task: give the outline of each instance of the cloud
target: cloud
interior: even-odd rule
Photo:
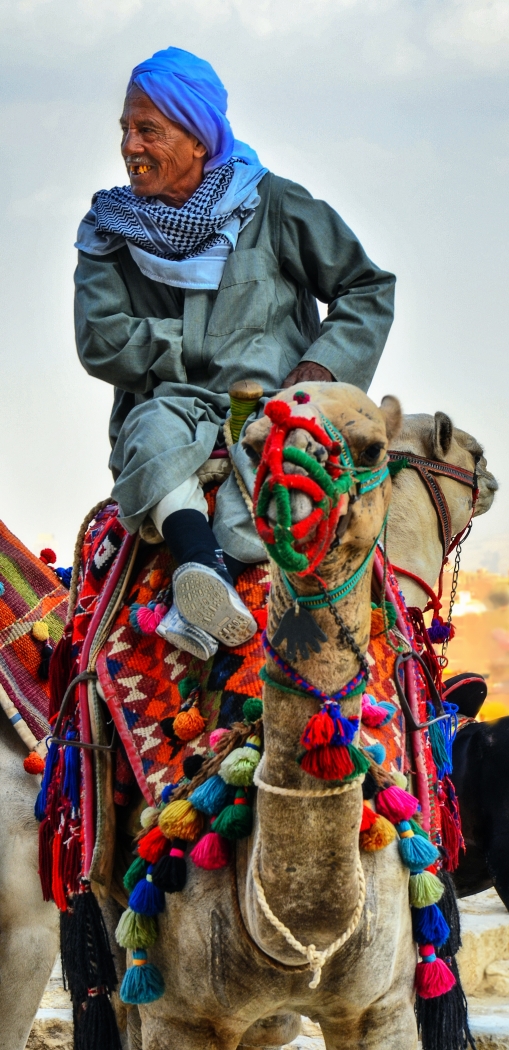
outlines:
[[[509,5],[506,0],[448,0],[442,12],[431,19],[429,30],[429,40],[433,48],[445,58],[470,64],[477,70],[496,70],[507,67],[509,63]]]

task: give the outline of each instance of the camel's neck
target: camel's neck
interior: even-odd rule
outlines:
[[[442,564],[443,552],[436,511],[425,486],[416,472],[411,470],[404,470],[398,475],[393,484],[393,494],[390,508],[387,541],[388,556],[392,563],[408,570],[421,578],[431,587],[435,585]],[[424,608],[428,601],[428,594],[416,583],[401,574],[399,580],[407,605]]]
[[[321,798],[291,797],[258,790],[258,832],[261,842],[260,866],[262,882],[270,908],[303,944],[314,944],[321,950],[331,944],[348,926],[358,900],[359,888],[357,872],[359,827],[362,803],[361,783],[357,781],[352,789],[333,797]],[[264,694],[264,732],[265,746],[262,779],[270,785],[302,792],[317,792],[331,786],[331,782],[314,778],[302,771],[296,759],[302,752],[300,739],[309,718],[319,710],[320,704],[314,697],[286,692],[267,682]],[[338,637],[339,628],[329,608],[314,611],[313,617],[328,637],[320,652],[305,660],[300,655],[291,663],[303,678],[330,696],[340,689],[359,672],[359,660],[348,643]],[[350,595],[335,606],[362,653],[367,647],[370,623],[370,570]],[[266,919],[259,908],[251,881],[247,888],[249,925],[255,939],[269,954],[284,962],[297,963],[298,957]],[[291,601],[277,569],[272,587],[268,634],[272,638]],[[321,571],[330,589],[350,574],[336,564],[336,573],[328,571],[324,562]],[[359,695],[341,703],[343,715],[360,714],[360,699]],[[266,670],[277,683],[292,684],[270,658]],[[306,593],[317,592],[316,580],[305,584]]]

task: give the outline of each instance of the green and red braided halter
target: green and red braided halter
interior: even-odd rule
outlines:
[[[343,438],[330,421],[324,418],[324,428],[316,420],[292,414],[291,406],[285,401],[275,400],[267,403],[265,413],[273,424],[265,444],[257,474],[253,498],[256,528],[271,557],[284,571],[306,575],[312,572],[325,556],[333,540],[349,492],[357,483],[360,494],[381,484],[389,474],[386,463],[375,470],[356,468]],[[325,467],[303,450],[292,446],[284,447],[285,440],[289,432],[295,429],[305,430],[327,450],[328,458]],[[290,491],[303,493],[315,503],[311,512],[301,521],[292,524]],[[269,503],[275,499],[277,520],[273,528],[265,521]],[[307,474],[285,473],[284,463],[290,463],[305,470]],[[293,398],[300,404],[309,400],[309,395],[298,392]]]

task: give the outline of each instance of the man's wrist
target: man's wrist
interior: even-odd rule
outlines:
[[[289,374],[282,383],[282,388],[284,389],[302,382],[334,382],[335,378],[329,370],[325,367],[316,362],[308,361],[301,361]]]

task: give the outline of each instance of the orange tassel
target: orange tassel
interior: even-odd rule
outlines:
[[[186,741],[192,740],[203,732],[206,724],[205,720],[201,714],[196,703],[189,710],[179,712],[174,719],[173,726],[173,732],[179,738]]]
[[[396,831],[393,825],[387,819],[380,815],[377,815],[375,823],[371,827],[366,830],[361,832],[359,841],[361,849],[370,852],[377,851],[386,847],[396,836]]]

